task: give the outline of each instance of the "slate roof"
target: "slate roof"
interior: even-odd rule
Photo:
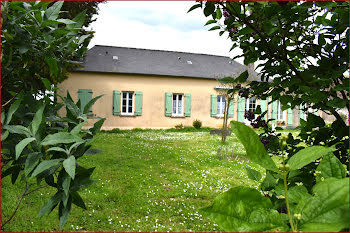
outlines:
[[[215,79],[230,76],[236,76],[248,68],[232,60],[228,57],[202,54],[188,53],[184,52],[168,51],[154,50],[134,48],[96,45],[88,51],[83,63],[83,67],[80,67],[74,70],[76,71],[112,73],[156,75],[188,77]],[[256,80],[257,74],[249,68],[249,76],[248,80]]]

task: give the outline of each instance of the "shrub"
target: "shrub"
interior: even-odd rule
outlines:
[[[121,130],[119,128],[115,128],[109,131],[111,133],[121,133]]]
[[[193,121],[193,124],[192,124],[194,128],[199,129],[202,127],[202,122],[200,120],[196,119],[197,120]]]
[[[183,129],[184,127],[182,123],[181,124],[175,125],[175,129]]]

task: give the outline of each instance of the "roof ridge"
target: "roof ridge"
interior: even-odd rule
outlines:
[[[187,54],[198,55],[202,55],[218,57],[222,57],[227,58],[233,60],[230,57],[226,56],[218,55],[208,54],[196,53],[186,52],[176,51],[168,50],[150,49],[143,48],[127,47],[118,46],[104,45],[99,45],[97,44],[95,45],[88,50],[92,49],[97,46],[102,47],[120,48],[130,49],[145,50],[152,51],[167,52],[182,53]],[[235,61],[236,62],[240,64],[239,62]]]

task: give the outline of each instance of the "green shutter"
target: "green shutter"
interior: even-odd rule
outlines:
[[[303,107],[301,104],[299,107],[299,118],[304,120],[304,114]]]
[[[228,112],[228,117],[231,118],[233,117],[234,107],[234,102],[233,98],[230,102]]]
[[[244,122],[245,104],[246,100],[244,99],[246,98],[238,96],[237,113],[237,121],[242,122]]]
[[[186,95],[185,93],[185,117],[190,117],[191,113],[191,94],[187,93]]]
[[[78,92],[78,98],[80,101],[81,105],[81,109],[83,110],[85,106],[92,98],[92,90],[90,89],[79,89]],[[92,112],[91,107],[89,110],[89,114],[93,113]]]
[[[277,121],[277,105],[278,105],[277,101],[273,101],[272,104],[272,119],[274,119],[274,121],[272,122],[276,123]]]
[[[217,115],[217,96],[215,95],[211,95],[211,117],[216,117]]]
[[[288,116],[287,121],[288,125],[291,126],[293,125],[293,111],[290,107],[288,110],[287,118]]]
[[[121,114],[120,99],[121,92],[119,91],[113,91],[113,115],[119,115]]]
[[[172,114],[171,115],[172,111],[172,94],[167,92],[165,94],[165,116],[171,116]]]
[[[263,112],[267,111],[267,101],[265,100],[260,100],[260,103],[261,113],[265,113]],[[265,120],[267,120],[267,113],[266,113],[263,118]]]
[[[316,109],[314,109],[314,113],[317,117],[319,115],[318,112],[318,110]]]
[[[143,96],[142,92],[138,91],[137,91],[135,95],[135,115],[137,116],[141,116],[142,114],[142,104]]]

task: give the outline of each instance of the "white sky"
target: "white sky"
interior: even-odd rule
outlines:
[[[176,51],[197,53],[219,55],[233,57],[240,53],[239,49],[229,52],[232,45],[227,37],[227,32],[219,37],[219,30],[211,31],[207,31],[216,24],[209,25],[204,27],[204,25],[211,17],[206,18],[199,7],[187,14],[188,9],[197,2],[194,1],[111,1],[99,5],[100,10],[96,21],[89,26],[96,32],[89,46],[89,49],[95,45],[104,45],[139,48]],[[243,59],[237,59],[237,61],[243,64]]]

